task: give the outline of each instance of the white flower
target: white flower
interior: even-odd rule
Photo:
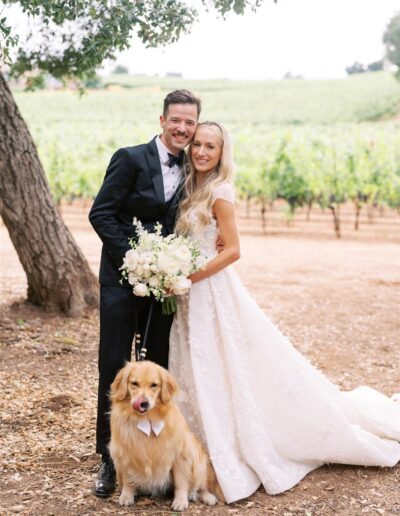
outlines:
[[[152,274],[150,268],[146,268],[146,266],[144,266],[143,271],[143,278],[146,279],[150,278],[151,274]]]
[[[150,294],[150,292],[148,288],[145,284],[141,283],[139,283],[135,285],[133,289],[133,293],[137,296],[142,297],[149,296]]]
[[[172,290],[175,295],[182,295],[188,292],[192,284],[191,280],[183,276],[177,276],[172,282]]]
[[[134,284],[136,280],[136,275],[130,272],[128,275],[128,281],[131,285],[135,285]]]
[[[182,263],[186,263],[191,262],[192,259],[192,255],[190,249],[189,249],[185,246],[179,246],[181,247],[177,247],[172,251],[174,256]]]
[[[125,264],[129,270],[130,271],[134,271],[138,263],[139,257],[137,252],[133,249],[130,250],[125,253]]]
[[[149,267],[154,260],[154,257],[152,253],[146,253],[144,256],[145,261],[145,265],[149,265]]]
[[[157,262],[158,267],[161,272],[166,274],[173,275],[179,273],[180,265],[178,261],[172,256],[164,253],[161,253],[158,258],[158,264]]]
[[[153,288],[157,288],[160,286],[161,282],[159,277],[155,275],[154,275],[150,277],[148,281],[149,286]]]

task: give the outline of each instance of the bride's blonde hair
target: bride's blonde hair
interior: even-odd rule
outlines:
[[[233,182],[233,171],[234,167],[231,141],[228,133],[222,125],[216,122],[205,121],[198,124],[196,132],[202,127],[208,127],[214,131],[218,138],[221,145],[221,156],[218,164],[214,171],[207,173],[206,178],[202,184],[198,185],[197,176],[196,171],[191,157],[192,143],[189,147],[188,158],[188,171],[184,186],[183,199],[180,205],[175,232],[181,235],[187,235],[190,227],[196,233],[200,231],[210,223],[210,214],[213,192],[217,186],[225,182]],[[195,218],[191,218],[192,213],[196,214]]]

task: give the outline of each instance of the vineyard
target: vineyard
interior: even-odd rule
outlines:
[[[91,90],[82,97],[71,91],[41,91],[33,93],[15,92],[16,99],[35,139],[56,202],[69,201],[79,198],[90,199],[97,193],[110,157],[117,148],[146,142],[156,134],[162,101],[168,91],[184,87],[194,90],[203,100],[202,119],[213,119],[224,123],[233,136],[237,168],[236,181],[239,196],[259,212],[260,221],[265,229],[268,211],[275,208],[275,201],[283,201],[282,217],[289,225],[300,207],[306,208],[308,216],[314,206],[330,210],[336,235],[341,236],[340,213],[343,203],[351,203],[354,208],[354,228],[358,229],[360,212],[364,209],[372,219],[374,211],[388,209],[400,210],[400,121],[395,120],[400,108],[400,84],[388,73],[373,73],[332,81],[309,81],[295,80],[260,82],[245,82],[224,80],[190,81],[174,78],[152,78],[117,75],[103,78],[100,90]]]

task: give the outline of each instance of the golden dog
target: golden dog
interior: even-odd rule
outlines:
[[[133,504],[136,491],[140,490],[152,493],[165,491],[173,485],[174,489],[173,510],[180,511],[187,509],[189,505],[189,500],[194,501],[198,496],[205,504],[214,505],[217,501],[216,497],[207,490],[208,482],[216,482],[207,457],[198,441],[190,431],[179,409],[172,399],[178,388],[173,376],[165,369],[151,361],[129,362],[117,375],[111,387],[111,432],[110,453],[115,465],[118,483],[121,489],[119,504],[126,506]]]

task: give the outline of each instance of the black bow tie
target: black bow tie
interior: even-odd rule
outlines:
[[[184,158],[184,151],[182,151],[177,155],[175,155],[168,153],[169,163],[168,161],[168,165],[171,169],[174,165],[178,165],[180,167],[182,166]]]

